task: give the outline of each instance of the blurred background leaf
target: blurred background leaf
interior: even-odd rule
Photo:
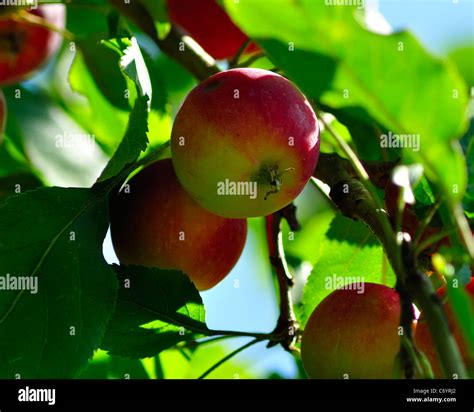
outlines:
[[[353,108],[351,114],[355,116],[366,113],[394,134],[419,135],[421,141],[419,151],[412,148],[404,149],[404,155],[411,159],[422,162],[429,177],[442,188],[447,199],[454,203],[463,197],[466,187],[466,167],[462,152],[456,141],[466,129],[466,119],[467,93],[464,82],[451,63],[432,57],[410,32],[397,32],[389,35],[374,33],[363,27],[363,11],[355,7],[328,7],[324,4],[310,0],[302,0],[296,3],[290,0],[242,0],[237,3],[227,0],[224,5],[235,21],[266,50],[274,64],[279,67],[314,101],[334,109]]]

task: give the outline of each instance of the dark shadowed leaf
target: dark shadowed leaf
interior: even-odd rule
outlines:
[[[205,313],[203,304],[199,293],[186,275],[177,271],[167,271],[134,266],[115,266],[119,279],[119,293],[115,311],[102,345],[102,349],[107,350],[110,354],[133,358],[143,358],[152,356],[179,343],[205,335],[208,330],[205,324]]]
[[[129,100],[126,93],[129,89],[127,82],[120,68],[121,53],[117,50],[109,47],[101,41],[103,36],[92,35],[87,37],[78,39],[78,46],[86,64],[95,81],[96,84],[103,94],[114,106],[122,110],[130,110]]]
[[[100,343],[114,306],[117,284],[114,274],[102,257],[102,243],[108,227],[107,207],[90,189],[43,188],[7,199],[0,207],[0,276],[5,279],[16,277],[30,277],[37,280],[37,294],[34,289],[34,282],[29,289],[0,291],[0,377],[5,378],[69,378],[74,376],[86,363]]]
[[[118,148],[97,181],[104,181],[115,176],[126,166],[132,163],[137,159],[141,152],[146,149],[148,142],[147,134],[148,130],[147,122],[148,116],[148,99],[145,95],[137,98],[133,109],[130,115],[129,121],[126,133]]]

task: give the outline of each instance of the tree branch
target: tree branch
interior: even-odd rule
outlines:
[[[270,261],[274,269],[277,278],[280,298],[280,314],[274,334],[283,336],[279,342],[286,350],[291,351],[294,349],[293,344],[298,332],[299,326],[293,310],[291,291],[293,284],[293,279],[289,272],[284,253],[281,229],[281,222],[284,217],[287,220],[292,230],[298,230],[300,227],[295,215],[296,207],[292,204],[275,213],[266,217],[266,230]]]
[[[156,37],[153,39],[162,52],[163,52],[182,65],[199,80],[204,80],[210,76],[219,72],[219,68],[215,64],[213,58],[182,36],[183,35],[173,25],[167,36],[163,40]]]
[[[403,369],[407,379],[413,379],[415,376],[415,361],[417,360],[412,357],[414,351],[409,349],[407,346],[413,347],[412,325],[415,318],[413,307],[410,295],[407,292],[402,281],[397,281],[396,288],[400,298],[401,316],[400,321],[400,325],[402,328],[403,335],[406,339],[406,343],[400,347],[400,351]]]
[[[118,10],[152,39],[161,51],[182,65],[199,80],[203,80],[212,75],[220,71],[211,57],[193,43],[188,41],[179,31],[175,26],[172,26],[169,32],[164,39],[160,39],[157,33],[154,21],[145,7],[136,1],[127,3],[122,0],[109,0],[109,3]]]
[[[386,212],[376,207],[372,198],[362,183],[354,177],[354,172],[350,172],[351,166],[348,161],[334,154],[321,154],[314,175],[331,187],[330,196],[343,214],[347,217],[365,222],[382,244],[386,254],[399,280],[404,286],[411,299],[425,315],[439,356],[446,376],[463,378],[467,376],[457,345],[449,329],[444,309],[435,292],[433,285],[425,274],[418,270],[412,244],[405,239],[400,240],[395,237],[392,230],[387,231],[379,215]]]

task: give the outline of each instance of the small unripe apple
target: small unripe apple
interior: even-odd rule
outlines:
[[[190,92],[178,113],[173,126],[171,147],[173,163],[179,180],[191,196],[204,207],[220,216],[237,218],[269,215],[291,203],[302,190],[314,171],[318,159],[320,143],[318,122],[311,106],[299,90],[287,79],[270,71],[246,68],[229,70],[213,75]]]
[[[370,283],[366,283],[362,294],[354,285],[350,285],[343,289],[336,290],[326,297],[314,310],[305,327],[302,339],[301,354],[305,370],[310,378],[331,379],[363,379],[392,378],[394,369],[395,360],[400,348],[400,338],[398,331],[400,320],[400,306],[398,294],[392,289],[382,285]]]
[[[111,198],[110,209],[112,240],[116,254],[122,264],[181,270],[187,274],[199,290],[205,290],[213,287],[229,273],[241,255],[246,240],[247,222],[243,219],[228,219],[217,216],[200,207],[183,189],[176,178],[171,160],[167,158],[149,166],[133,177],[119,193]]]
[[[427,357],[431,364],[435,378],[444,378],[436,351],[428,325],[422,312],[418,321],[415,332],[415,342],[417,346]],[[457,343],[468,372],[474,377],[474,353],[470,353],[466,340],[462,333],[448,299],[444,304],[449,326],[449,327]],[[474,310],[474,278],[464,287],[469,296],[471,301],[471,309]],[[438,296],[443,299],[446,297],[446,286],[438,290]]]
[[[216,2],[216,0],[167,0],[167,7],[170,20],[186,32],[210,55],[217,60],[232,58],[249,38],[234,24],[226,13]],[[257,50],[256,44],[253,44],[245,51],[250,52]]]
[[[0,85],[6,85],[21,82],[41,67],[54,53],[58,48],[61,42],[61,36],[57,33],[26,21],[19,21],[17,16],[8,15],[0,19]],[[36,9],[26,10],[20,12],[43,18],[48,24],[62,29],[65,25],[65,7],[61,4],[56,5],[47,5],[41,6]]]

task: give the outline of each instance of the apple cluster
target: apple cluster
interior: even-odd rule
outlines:
[[[187,274],[198,290],[205,291],[215,286],[227,276],[240,258],[246,242],[247,218],[267,216],[287,206],[299,195],[314,172],[320,151],[320,134],[317,117],[307,99],[288,79],[270,71],[252,68],[237,68],[220,72],[199,83],[186,97],[175,118],[171,134],[171,157],[154,162],[141,170],[110,195],[111,236],[115,252],[121,264],[180,270]],[[305,370],[310,378],[396,378],[396,364],[401,345],[399,295],[393,288],[366,282],[363,293],[349,286],[332,292],[314,310],[308,320],[302,337],[301,354]],[[0,86],[11,85],[27,79],[48,61],[61,44],[59,32],[65,25],[65,9],[63,5],[45,5],[33,10],[17,8],[0,13]],[[215,0],[166,0],[170,22],[190,36],[215,60],[232,59],[242,48],[245,55],[259,50],[232,21]],[[443,375],[423,312],[414,328],[416,345],[428,356],[436,378]],[[445,292],[442,288],[438,294],[444,300],[450,328],[469,370],[474,372],[474,355],[470,353]],[[416,214],[406,207],[401,218],[402,229],[413,237],[418,226]],[[394,224],[399,188],[388,185],[385,194],[388,213]],[[4,130],[7,109],[4,95],[0,90],[0,137]],[[466,287],[474,308],[474,279]],[[154,0],[139,0],[145,5],[151,5]]]
[[[302,190],[314,171],[319,153],[319,132],[317,119],[307,100],[293,84],[282,76],[265,70],[245,68],[228,70],[212,76],[194,88],[186,98],[175,118],[171,138],[171,159],[162,160],[146,168],[130,180],[111,200],[111,227],[112,239],[117,256],[122,263],[183,270],[200,290],[205,290],[214,286],[228,274],[241,255],[245,242],[248,217],[266,216],[290,204]]]

